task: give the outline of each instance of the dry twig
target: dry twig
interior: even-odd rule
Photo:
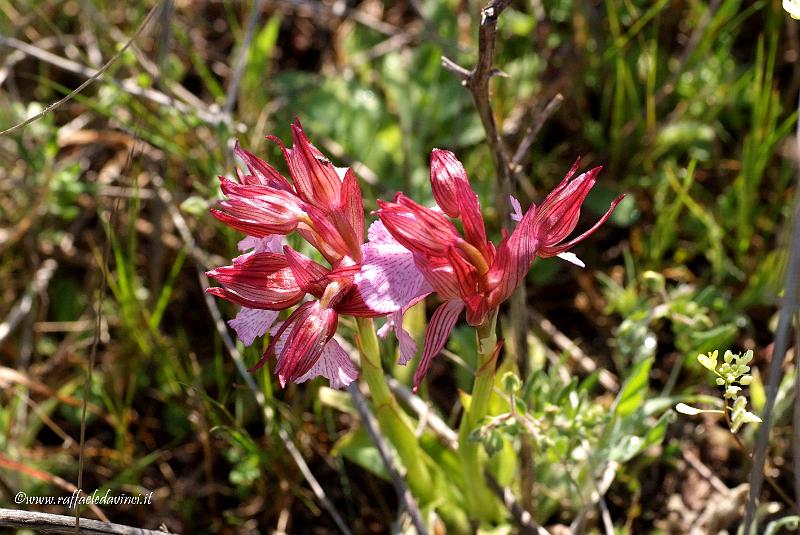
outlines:
[[[475,68],[471,70],[462,67],[447,57],[442,57],[442,66],[454,73],[471,94],[486,133],[486,138],[492,157],[498,181],[499,191],[496,198],[498,213],[511,214],[509,196],[513,193],[507,155],[499,134],[490,100],[489,83],[491,77],[500,73],[493,66],[496,37],[496,27],[499,16],[508,5],[510,0],[491,0],[481,11],[481,19],[479,28],[478,59]]]
[[[388,445],[378,429],[378,425],[363,396],[358,387],[357,381],[353,381],[348,388],[367,431],[375,444],[387,470],[400,500],[410,516],[418,535],[427,535],[427,529],[415,499],[400,473],[395,465]]]
[[[503,488],[488,471],[484,471],[484,477],[488,486],[503,503],[512,515],[520,529],[520,533],[527,535],[551,535],[548,531],[536,522],[530,512],[522,508],[516,500],[512,492],[507,488]]]
[[[47,258],[35,273],[33,279],[24,295],[13,307],[4,321],[0,325],[0,343],[4,340],[30,311],[33,303],[33,299],[34,295],[42,292],[48,285],[53,275],[58,264],[55,260]]]
[[[30,124],[69,101],[82,91],[86,87],[98,79],[121,57],[134,41],[143,31],[158,10],[160,5],[160,1],[151,10],[134,34],[117,53],[83,83],[64,97],[56,102],[46,107],[40,112],[27,119],[22,122],[0,132],[0,136],[4,135],[8,135]],[[21,50],[17,45],[25,45],[25,43],[12,38],[7,38],[0,36],[0,44],[4,44]]]
[[[537,311],[533,309],[528,310],[531,317],[538,325],[543,332],[549,336],[552,340],[561,350],[566,352],[575,363],[586,373],[592,373],[597,370],[597,366],[594,361],[583,352],[570,338],[565,335],[554,325]],[[601,369],[598,378],[600,384],[610,392],[617,392],[619,389],[619,383],[616,377],[612,373],[605,369]]]
[[[213,297],[205,291],[209,286],[209,280],[204,271],[205,267],[203,260],[209,255],[200,250],[180,210],[176,207],[171,194],[166,188],[160,176],[154,175],[152,181],[173,222],[196,264],[199,284],[206,304],[215,326],[240,375],[252,393],[263,413],[266,422],[272,419],[271,409],[267,405],[264,394],[246,368],[243,357],[233,341],[224,322],[222,315]],[[295,462],[312,491],[324,509],[330,514],[340,531],[346,535],[352,535],[350,530],[316,478],[313,474],[289,435],[283,428],[279,426],[278,431],[279,437]]]
[[[773,411],[781,379],[783,375],[782,368],[791,338],[793,318],[800,312],[800,187],[795,194],[795,199],[789,236],[791,236],[789,261],[786,269],[783,301],[775,337],[774,348],[770,364],[767,388],[767,398],[755,448],[750,478],[750,487],[744,522],[744,533],[749,533],[755,516],[756,504],[764,478],[764,467],[772,422]],[[796,149],[800,155],[800,121],[798,121],[796,137]],[[800,490],[800,480],[796,472],[795,477],[796,490]],[[794,454],[797,463],[800,452],[795,445]],[[796,384],[795,391],[798,396],[800,385]],[[800,184],[800,167],[798,167],[798,184]],[[800,110],[800,95],[797,102]],[[795,438],[799,430],[794,429]]]
[[[72,73],[88,77],[87,81],[61,100],[51,105],[41,112],[20,124],[1,132],[0,135],[9,134],[40,118],[57,107],[67,102],[104,72],[99,71],[95,72],[90,68],[42,49],[38,47],[10,37],[0,36],[0,45],[5,45],[30,56]],[[192,114],[209,123],[215,124],[220,122],[224,118],[222,114],[196,107],[175,99],[155,89],[140,87],[136,81],[131,79],[119,81],[113,78],[108,80],[124,91],[132,95],[140,97],[162,106],[173,108],[182,114]],[[106,65],[110,65],[117,57],[118,52]]]
[[[75,519],[69,516],[17,510],[0,509],[0,526],[14,528],[31,530],[42,533],[67,534],[75,533]],[[157,531],[95,520],[89,520],[83,519],[80,525],[80,533],[90,535],[112,534],[117,535],[170,535],[167,531]]]
[[[519,175],[522,170],[522,164],[532,145],[545,123],[560,106],[565,98],[559,93],[554,96],[540,112],[534,114],[534,121],[528,128],[523,138],[513,156],[509,165],[511,170],[515,175]]]

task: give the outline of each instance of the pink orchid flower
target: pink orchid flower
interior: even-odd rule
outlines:
[[[241,250],[254,249],[234,259],[233,264],[212,270],[206,273],[223,285],[207,289],[209,293],[241,305],[243,310],[230,323],[242,341],[249,344],[272,328],[273,334],[270,345],[253,369],[262,367],[274,353],[277,357],[276,372],[282,387],[288,382],[302,382],[318,375],[325,376],[336,389],[346,386],[359,374],[347,355],[334,338],[340,313],[364,318],[387,314],[371,308],[364,302],[354,280],[363,257],[364,219],[361,193],[353,170],[336,168],[310,143],[299,122],[292,124],[293,147],[288,150],[278,138],[269,137],[280,146],[289,168],[291,182],[267,163],[236,145],[235,153],[246,163],[247,172],[237,171],[238,182],[220,176],[221,188],[226,197],[212,213],[224,223],[249,235],[238,244]],[[330,262],[330,268],[322,266],[287,246],[280,248],[281,236],[297,231]],[[299,305],[281,325],[272,327],[279,311]],[[303,302],[309,295],[313,300]]]
[[[585,239],[607,220],[623,196],[616,199],[602,218],[589,230],[569,242],[561,243],[577,226],[581,205],[595,182],[599,167],[572,178],[577,170],[577,163],[538,208],[533,204],[523,216],[517,200],[512,201],[519,223],[510,236],[506,231],[499,247],[488,241],[477,196],[471,188],[462,163],[449,151],[434,149],[431,156],[431,183],[434,197],[441,211],[421,206],[401,193],[391,202],[379,201],[378,215],[393,243],[407,250],[404,254],[398,253],[388,266],[383,258],[366,259],[361,272],[379,272],[371,278],[380,282],[371,289],[362,284],[362,295],[369,306],[386,298],[395,286],[423,292],[426,286],[412,279],[421,277],[445,301],[432,315],[426,335],[422,358],[413,378],[416,390],[433,359],[443,348],[461,312],[466,309],[467,322],[474,326],[482,325],[493,311],[512,295],[527,273],[535,256],[571,255],[566,251]],[[389,248],[387,237],[378,235],[378,241],[371,243],[375,249]],[[449,218],[460,220],[463,227],[462,235]]]

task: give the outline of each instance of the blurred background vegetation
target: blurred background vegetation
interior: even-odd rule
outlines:
[[[440,63],[443,54],[466,66],[475,64],[479,2],[471,0],[219,2],[174,0],[161,6],[153,21],[102,78],[54,111],[0,141],[0,506],[13,507],[14,494],[69,494],[77,475],[82,397],[89,395],[83,488],[134,493],[155,490],[153,505],[102,508],[111,521],[189,533],[237,531],[337,532],[279,438],[280,429],[288,433],[346,522],[358,533],[385,533],[397,520],[397,501],[348,404],[319,381],[281,390],[268,371],[258,377],[271,412],[265,422],[216,331],[198,279],[198,269],[228,263],[239,238],[206,212],[218,195],[216,175],[234,175],[233,139],[283,170],[281,154],[263,135],[289,136],[288,124],[298,116],[309,136],[337,165],[352,165],[360,179],[367,212],[399,190],[429,205],[428,156],[433,147],[452,149],[464,162],[496,238],[505,218],[492,209],[496,182],[481,124],[468,93]],[[673,418],[667,408],[682,400],[719,395],[695,356],[714,349],[754,349],[753,411],[764,408],[763,377],[770,359],[794,187],[791,141],[800,77],[800,33],[776,0],[514,0],[499,20],[496,66],[507,75],[492,80],[493,103],[506,146],[515,148],[557,93],[564,99],[521,158],[517,188],[524,207],[543,198],[579,155],[582,167],[604,166],[577,230],[586,229],[621,191],[628,194],[610,222],[575,251],[588,265],[582,270],[555,259],[537,260],[526,284],[530,318],[523,398],[547,439],[533,447],[537,483],[527,501],[543,525],[566,523],[583,511],[589,531],[603,525],[579,488],[586,461],[574,453],[576,444],[604,450],[604,462],[619,462],[603,500],[618,533],[685,533],[714,503],[737,503],[736,487],[747,480],[749,460],[717,417]],[[74,89],[125,45],[155,4],[146,2],[0,0],[0,130],[16,124]],[[437,360],[424,395],[451,426],[459,409],[457,389],[469,385],[470,333],[456,330],[449,347],[457,362]],[[791,352],[777,407],[768,475],[791,489],[791,384],[796,354]],[[601,421],[620,385],[639,380],[633,408],[615,409],[615,422]],[[95,346],[96,355],[89,392],[83,385]],[[245,361],[254,363],[263,348],[246,348]],[[236,308],[220,302],[224,319],[232,318]],[[752,429],[744,429],[741,441],[752,445]],[[738,520],[720,516],[719,530]],[[767,487],[764,500],[781,500]]]

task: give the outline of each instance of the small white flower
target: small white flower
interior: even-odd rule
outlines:
[[[800,20],[800,0],[783,0],[783,8],[793,19]]]

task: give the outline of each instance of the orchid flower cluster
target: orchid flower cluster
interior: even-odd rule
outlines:
[[[237,181],[220,177],[221,190],[226,196],[211,213],[225,224],[248,235],[238,245],[243,253],[230,264],[207,272],[223,286],[209,288],[208,292],[243,306],[230,324],[245,345],[270,332],[270,343],[254,370],[276,356],[275,371],[281,384],[302,382],[319,375],[326,377],[334,388],[346,387],[359,373],[334,337],[340,314],[363,318],[386,317],[386,324],[377,334],[384,336],[393,329],[398,339],[402,365],[410,361],[418,350],[412,337],[401,328],[404,311],[434,292],[443,301],[430,318],[421,359],[413,378],[417,389],[435,357],[442,349],[463,310],[470,326],[483,326],[523,280],[535,257],[559,256],[580,263],[568,250],[591,234],[609,218],[622,196],[613,202],[603,217],[590,229],[573,240],[563,242],[577,225],[582,203],[595,183],[599,167],[576,176],[578,162],[538,207],[532,205],[523,215],[518,201],[511,199],[517,225],[511,234],[504,230],[499,246],[488,240],[477,194],[473,192],[463,165],[452,152],[434,149],[431,156],[430,182],[437,207],[426,208],[399,192],[392,202],[378,200],[377,218],[368,231],[368,241],[364,243],[364,214],[360,188],[352,169],[335,167],[309,140],[298,121],[291,125],[293,144],[289,149],[276,136],[267,137],[279,145],[288,166],[291,181],[265,162],[236,145],[235,153],[246,165],[246,171],[237,170]],[[321,254],[330,266],[321,265],[283,243],[283,237],[295,231]],[[284,322],[276,322],[280,311],[297,306]],[[453,222],[460,221],[463,235]]]

